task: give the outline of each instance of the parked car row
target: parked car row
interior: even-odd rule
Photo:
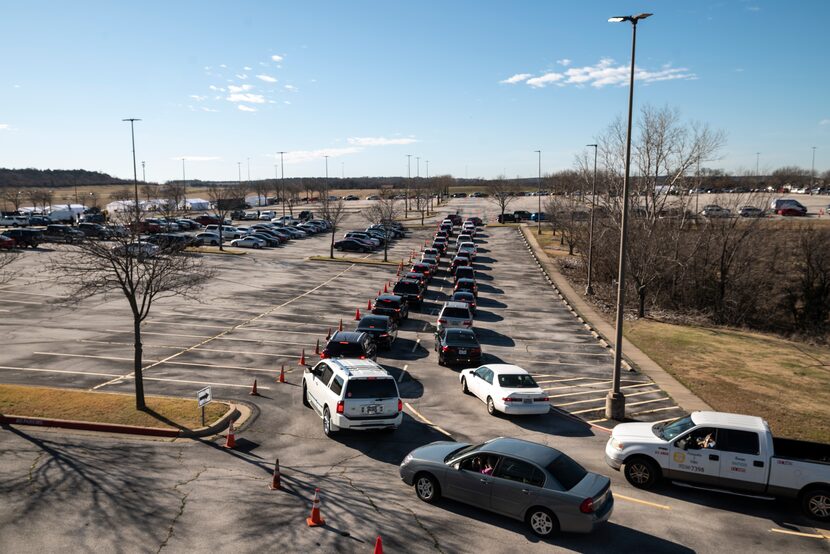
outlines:
[[[334,248],[339,251],[348,251],[353,252],[368,253],[380,248],[384,248],[387,242],[404,237],[406,233],[403,225],[398,222],[392,222],[387,224],[375,224],[368,227],[364,230],[354,230],[348,231],[344,234],[342,239],[334,243]]]

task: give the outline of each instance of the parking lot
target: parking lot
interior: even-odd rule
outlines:
[[[396,275],[395,266],[308,261],[309,255],[328,255],[329,235],[323,234],[240,256],[203,253],[205,263],[218,272],[196,299],[161,300],[143,326],[146,393],[191,397],[202,387],[212,385],[214,397],[249,404],[255,417],[240,430],[238,451],[220,449],[221,440],[170,442],[18,428],[0,434],[0,491],[10,500],[0,507],[0,544],[5,552],[52,551],[64,544],[105,551],[191,551],[201,547],[221,551],[276,549],[288,552],[369,552],[378,534],[389,552],[549,551],[552,547],[582,552],[625,549],[652,552],[765,551],[828,551],[830,532],[809,522],[784,503],[672,486],[653,493],[633,489],[602,460],[608,422],[602,418],[612,365],[611,351],[601,346],[555,295],[528,254],[515,227],[492,227],[477,236],[479,297],[475,328],[487,362],[515,363],[530,371],[548,394],[555,409],[545,416],[490,417],[481,401],[460,392],[457,370],[439,366],[432,346],[437,311],[452,289],[444,272],[433,279],[424,306],[405,323],[392,350],[377,358],[398,381],[405,407],[403,425],[392,435],[345,433],[332,440],[324,437],[320,418],[300,403],[300,354],[313,364],[315,345],[340,324],[352,330],[356,314]],[[434,506],[421,503],[397,475],[397,465],[414,447],[436,440],[480,442],[496,436],[515,436],[557,447],[591,470],[610,476],[617,503],[610,523],[587,536],[564,535],[541,543],[521,523],[446,500]],[[62,245],[23,253],[20,278],[0,288],[4,347],[0,362],[0,382],[132,393],[132,323],[126,303],[117,297],[63,305],[65,290],[41,271],[49,255],[59,255]],[[674,401],[644,375],[626,371],[622,383],[630,419],[665,421],[684,414]],[[419,228],[390,247],[390,260],[408,259],[433,232]],[[453,199],[448,210],[495,220],[496,207],[482,199]],[[326,529],[309,529],[304,525],[314,487],[320,487]],[[279,457],[287,492],[267,490],[274,459]],[[352,213],[343,228],[366,226]],[[535,199],[521,198],[511,210],[535,204]],[[248,396],[255,378],[262,396]],[[275,382],[284,365],[288,383]],[[354,257],[382,258],[382,251]]]

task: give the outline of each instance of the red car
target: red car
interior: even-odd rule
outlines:
[[[12,238],[5,235],[0,235],[0,249],[11,249],[15,247],[16,241]]]

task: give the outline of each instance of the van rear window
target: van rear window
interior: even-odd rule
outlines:
[[[345,397],[358,399],[375,398],[394,398],[398,397],[398,392],[393,379],[389,378],[382,378],[380,379],[352,379],[347,382]]]

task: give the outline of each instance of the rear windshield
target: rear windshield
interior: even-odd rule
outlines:
[[[331,357],[358,357],[366,354],[359,343],[348,342],[345,344],[339,341],[330,341],[326,347]]]
[[[477,346],[478,342],[474,334],[467,332],[456,332],[448,331],[447,336],[447,342],[454,344],[463,345],[468,345]]]
[[[451,300],[465,302],[470,302],[474,301],[474,294],[467,292],[462,293],[454,293]]]
[[[534,380],[530,375],[522,374],[510,374],[506,375],[499,375],[498,380],[500,386],[507,388],[534,388],[538,386]]]
[[[442,313],[442,317],[459,318],[469,318],[469,311],[464,308],[460,308],[446,307]]]
[[[380,305],[387,308],[394,308],[400,305],[400,300],[386,299],[376,299],[376,304]]]
[[[387,328],[388,319],[384,318],[372,317],[364,317],[360,322],[358,326],[358,330],[383,329]]]
[[[566,490],[570,490],[580,482],[587,475],[587,471],[576,462],[564,454],[560,454],[555,460],[548,465],[547,469]]]
[[[395,293],[403,292],[404,293],[414,293],[416,294],[420,292],[418,285],[414,283],[399,283],[395,285],[394,290]]]
[[[398,396],[398,392],[393,379],[389,378],[384,378],[380,379],[352,379],[347,382],[345,398],[352,398],[361,399],[372,398],[392,398]]]
[[[474,275],[474,269],[468,266],[462,266],[457,269],[457,275]]]

